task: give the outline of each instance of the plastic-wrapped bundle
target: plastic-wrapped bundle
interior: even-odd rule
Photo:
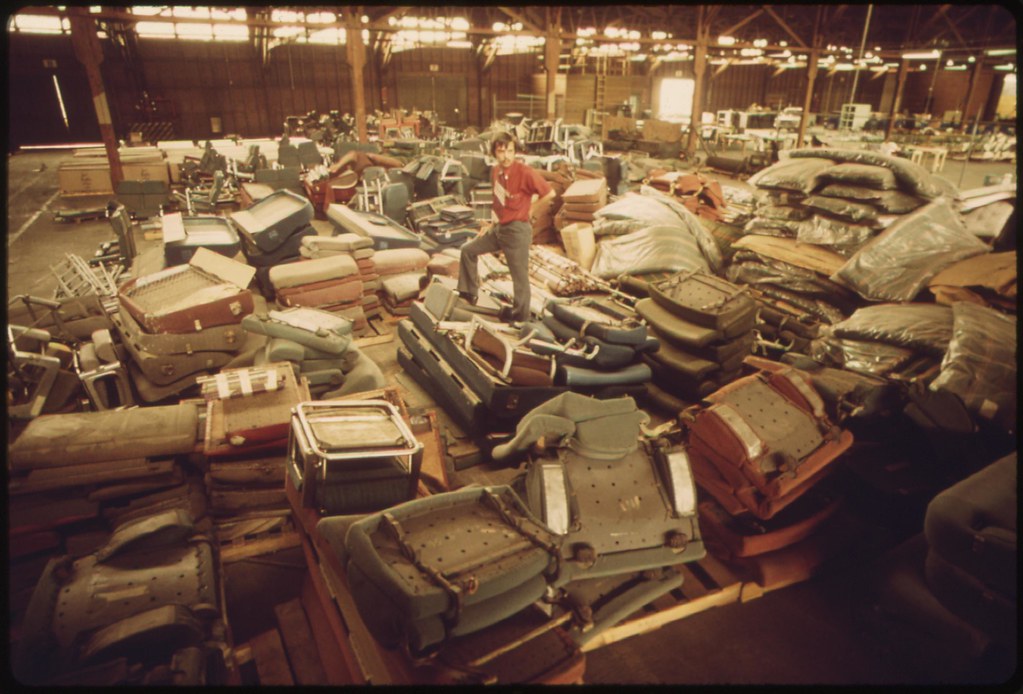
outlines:
[[[970,411],[985,419],[992,420],[1009,430],[1014,429],[1017,415],[1017,321],[1015,316],[968,302],[960,302],[953,305],[953,335],[941,365],[941,372],[930,385],[930,390],[951,392],[959,396]]]
[[[594,214],[594,227],[596,232],[598,220],[616,220],[639,221],[645,222],[646,226],[657,225],[679,225],[678,215],[670,209],[662,205],[654,204],[650,197],[634,193],[629,193],[597,210]]]
[[[595,236],[615,236],[622,235],[634,232],[649,226],[650,222],[637,219],[615,219],[604,217],[595,217],[592,226],[593,232]]]
[[[942,195],[955,197],[958,192],[954,185],[939,177],[931,175],[925,168],[908,160],[866,150],[846,150],[825,148],[817,149],[783,150],[779,155],[783,162],[787,159],[812,159],[827,158],[839,162],[848,162],[866,164],[884,167],[891,170],[894,175],[900,190],[932,200]],[[749,181],[753,184],[753,176]]]
[[[767,220],[788,220],[799,221],[808,219],[812,216],[812,212],[804,207],[793,205],[767,204],[756,207],[756,217]]]
[[[898,369],[912,360],[915,355],[912,349],[876,342],[861,341],[839,338],[829,335],[810,341],[810,357],[824,365],[876,376],[883,376]]]
[[[911,301],[940,270],[955,262],[989,251],[988,246],[969,233],[946,198],[939,198],[917,211],[904,216],[853,255],[831,278],[848,285],[866,299],[876,301]]]
[[[893,190],[897,188],[898,184],[895,174],[891,169],[874,164],[842,163],[830,169],[821,176],[822,181],[835,182],[862,186],[879,190]]]
[[[763,235],[785,237],[794,239],[805,233],[812,223],[807,220],[770,219],[757,216],[748,221],[744,227],[744,234]]]
[[[953,313],[950,307],[934,304],[911,304],[882,304],[865,307],[857,310],[847,319],[829,328],[834,335],[841,338],[879,342],[914,349],[939,358],[945,354],[953,334]]]
[[[677,223],[687,229],[696,241],[712,271],[716,273],[722,269],[724,261],[719,245],[713,234],[701,223],[700,218],[673,197],[660,192],[650,186],[642,186],[640,190],[641,194],[655,200],[675,213],[678,219]]]
[[[758,187],[791,190],[806,193],[813,192],[817,187],[824,172],[834,166],[835,162],[824,155],[818,155],[811,158],[785,159],[751,176],[748,181],[752,185]]]
[[[807,207],[850,222],[872,224],[877,222],[878,215],[877,208],[868,203],[863,203],[841,198],[813,195],[806,198],[803,204]]]
[[[590,272],[603,279],[609,279],[624,274],[630,275],[657,272],[678,272],[688,270],[710,271],[707,261],[694,237],[685,230],[675,225],[657,225],[629,234],[600,241],[597,245],[597,250]]]
[[[834,251],[847,257],[851,256],[875,236],[876,230],[867,225],[846,222],[821,215],[815,215],[812,219],[806,222],[802,222],[795,237],[800,242],[831,247]]]
[[[851,298],[849,290],[833,282],[826,277],[809,269],[799,267],[783,261],[762,257],[751,251],[741,250],[734,255],[732,264],[726,269],[726,277],[732,282],[751,285],[766,284],[776,284],[788,290],[827,298],[836,297],[847,300]]]
[[[912,211],[926,204],[925,200],[897,190],[882,190],[861,186],[842,183],[832,183],[823,187],[818,193],[823,196],[869,202],[876,206],[881,212],[892,214],[904,214]]]

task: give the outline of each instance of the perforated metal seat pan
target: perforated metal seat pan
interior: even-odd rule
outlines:
[[[128,281],[119,290],[120,305],[133,316],[138,323],[149,332],[187,333],[222,325],[236,324],[253,311],[254,300],[251,292],[192,265],[173,267],[166,271]]]
[[[33,419],[9,448],[9,463],[12,470],[24,470],[152,456],[184,455],[194,452],[199,439],[197,406],[191,402],[180,404],[121,410],[45,415]]]
[[[852,445],[852,434],[831,424],[824,411],[823,402],[807,380],[793,370],[770,373],[763,372],[738,379],[705,398],[711,405],[697,412],[689,428],[689,441],[692,451],[714,465],[735,489],[751,483],[767,498],[777,498],[807,491],[809,481],[817,477]]]
[[[722,278],[706,273],[696,271],[682,273],[661,281],[648,284],[651,299],[669,311],[693,323],[714,329],[727,340],[751,329],[755,320],[755,302],[738,286]]]
[[[310,223],[314,215],[313,206],[309,199],[282,188],[265,197],[246,209],[233,213],[231,219],[240,233],[256,246],[262,252],[267,253],[275,250],[296,231]]]
[[[509,487],[473,487],[409,501],[352,523],[344,540],[349,557],[347,572],[353,598],[372,635],[386,645],[396,645],[406,638],[412,653],[420,653],[452,636],[465,635],[484,628],[522,610],[545,593],[547,572],[554,570],[557,550],[554,537],[529,514]],[[450,587],[444,587],[420,567],[439,574]],[[415,564],[402,545],[416,548]],[[516,520],[517,526],[509,526],[505,513]],[[460,592],[460,607],[454,597],[453,590]]]

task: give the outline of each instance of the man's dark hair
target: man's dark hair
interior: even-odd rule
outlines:
[[[506,147],[511,143],[518,152],[518,144],[515,138],[509,132],[503,131],[497,133],[494,137],[491,143],[491,154],[496,154],[496,150],[499,145]]]

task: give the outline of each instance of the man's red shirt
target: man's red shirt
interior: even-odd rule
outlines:
[[[501,225],[516,221],[529,222],[529,213],[533,195],[544,196],[551,192],[551,187],[536,170],[516,160],[507,170],[498,165],[492,168],[492,182],[494,193],[493,209]]]

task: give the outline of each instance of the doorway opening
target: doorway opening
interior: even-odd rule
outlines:
[[[694,80],[689,78],[663,78],[660,84],[658,96],[659,96],[658,119],[676,122],[689,119],[691,115],[695,84]]]

